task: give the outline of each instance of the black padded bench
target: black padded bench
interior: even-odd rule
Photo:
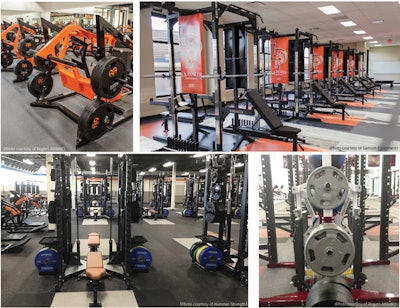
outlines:
[[[379,85],[386,84],[390,84],[390,87],[393,87],[394,80],[376,80],[375,83]]]
[[[345,120],[345,117],[346,111],[345,111],[347,104],[343,103],[339,103],[335,102],[331,96],[323,89],[321,84],[320,83],[315,81],[313,84],[314,88],[321,94],[326,101],[328,103],[322,104],[320,103],[306,104],[307,112],[307,114],[313,112],[313,108],[324,108],[339,109],[341,110],[342,120]]]
[[[293,127],[284,125],[278,116],[277,116],[272,108],[268,106],[266,102],[256,89],[250,89],[246,92],[246,96],[249,101],[257,111],[261,117],[267,124],[271,130],[271,134],[279,137],[283,137],[292,140],[293,147],[293,151],[297,151],[298,135],[301,131],[300,129]]]

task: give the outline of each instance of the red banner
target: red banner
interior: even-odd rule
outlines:
[[[323,80],[324,78],[324,49],[323,45],[318,47],[314,47],[313,50],[313,74],[312,79],[315,80]]]
[[[354,76],[355,66],[355,64],[354,55],[349,55],[348,58],[348,76]]]
[[[271,38],[271,73],[272,71],[271,82],[276,83],[289,84],[289,40],[287,36],[282,38]]]
[[[344,55],[343,51],[339,51],[339,57],[338,54],[336,51],[332,51],[331,66],[332,77],[336,78],[338,74],[340,78],[343,77],[343,59]]]
[[[206,80],[199,77],[205,74],[204,55],[204,42],[203,23],[202,14],[197,14],[179,17],[180,53],[182,89],[182,93],[202,94],[206,94]]]

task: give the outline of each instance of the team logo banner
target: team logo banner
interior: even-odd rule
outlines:
[[[313,50],[313,74],[312,79],[315,80],[323,80],[324,78],[324,49],[323,45],[318,47],[314,47]]]
[[[196,14],[192,15],[179,17],[180,53],[182,89],[182,93],[205,94],[206,88],[205,79],[199,77],[205,74],[204,63],[204,42],[203,23],[202,14]]]
[[[333,51],[331,61],[332,61],[331,65],[332,77],[343,77],[343,64],[344,52],[342,51],[339,52]]]
[[[289,84],[289,63],[288,59],[289,51],[288,52],[289,46],[289,37],[285,37],[281,38],[271,38],[271,47],[272,51],[271,58],[271,73],[272,71],[271,82],[276,83]]]

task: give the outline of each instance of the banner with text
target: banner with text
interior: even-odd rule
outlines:
[[[314,47],[313,50],[313,74],[312,79],[315,80],[323,80],[324,78],[324,49],[323,45],[318,47]]]
[[[199,77],[205,74],[204,55],[204,42],[203,21],[202,14],[197,14],[179,17],[180,54],[182,82],[182,93],[202,94],[206,94],[206,80]]]
[[[271,38],[271,73],[272,71],[271,82],[276,83],[288,84],[289,82],[289,40],[288,36],[281,38]]]

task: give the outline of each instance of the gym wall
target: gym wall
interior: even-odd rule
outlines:
[[[400,46],[386,46],[382,47],[376,47],[370,49],[369,58],[369,75],[377,80],[393,80],[398,83],[400,82]]]
[[[1,182],[0,190],[2,195],[3,195],[7,198],[10,194],[10,190],[15,190],[15,181],[30,181],[39,183],[39,192],[42,194],[46,194],[47,190],[47,176],[42,174],[38,175],[34,175],[29,173],[21,172],[4,168],[2,168],[2,178],[7,180]]]

